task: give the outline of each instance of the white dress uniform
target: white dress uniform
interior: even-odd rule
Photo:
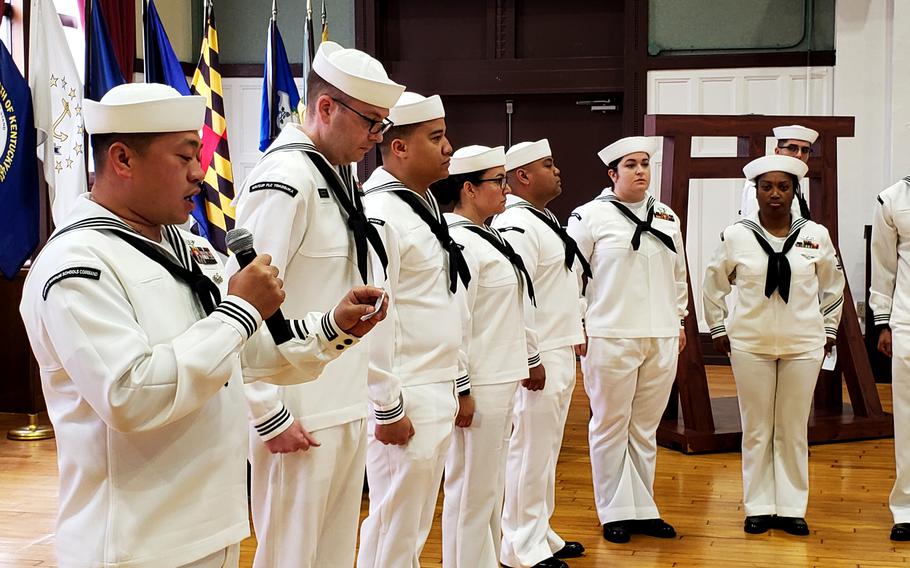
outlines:
[[[910,280],[910,175],[886,189],[878,195],[873,221],[872,244],[872,278],[869,303],[874,315],[874,321],[877,326],[888,325],[892,333],[892,381],[896,468],[896,477],[889,503],[895,524],[910,522],[910,427]]]
[[[281,375],[287,365],[265,331],[253,335],[262,320],[256,309],[239,297],[227,296],[207,318],[191,288],[118,235],[139,240],[190,272],[195,261],[204,276],[224,284],[221,261],[206,240],[173,227],[164,227],[162,243],[147,240],[83,193],[68,218],[31,266],[20,308],[39,367],[48,412],[56,431],[60,480],[60,504],[56,536],[60,566],[94,566],[139,568],[183,565],[223,551],[249,534],[246,500],[246,471],[247,437],[243,421],[241,354],[250,356],[249,376]],[[320,335],[309,338],[306,346],[314,357],[332,358],[336,345]],[[314,326],[320,319],[311,313],[304,322]],[[302,342],[295,340],[282,349],[300,349]]]
[[[327,366],[317,381],[284,387],[257,381],[245,386],[250,415],[251,504],[257,540],[254,567],[353,566],[366,455],[367,380],[368,356],[367,345],[354,345],[357,339],[340,332],[342,346],[351,350]],[[354,203],[354,186],[350,167],[335,168],[329,165],[297,124],[286,126],[248,176],[235,200],[237,226],[249,229],[254,235],[256,252],[270,254],[284,281],[287,295],[281,311],[287,318],[299,318],[312,309],[328,311],[351,288],[365,283],[357,267],[355,246],[347,223],[348,215],[336,197],[336,191],[346,192],[348,203]],[[288,454],[272,454],[263,442],[280,435],[297,417],[322,445]],[[316,167],[313,160],[324,160],[323,166],[340,174],[329,182]],[[237,270],[236,260],[228,263],[229,273]],[[309,334],[312,330],[300,327],[295,333]]]
[[[785,517],[804,517],[808,498],[808,456],[807,423],[826,338],[835,338],[843,304],[844,276],[828,231],[822,226],[793,214],[789,237],[777,238],[763,229],[756,214],[725,229],[718,247],[707,269],[703,286],[705,317],[714,338],[727,335],[732,349],[731,361],[736,382],[743,430],[742,451],[744,505],[746,516],[777,515]],[[785,256],[791,276],[787,278],[786,269],[768,269],[774,261],[766,250]],[[728,309],[725,300],[734,282],[739,291],[727,325]],[[771,282],[781,282],[775,291],[768,292]]]
[[[256,331],[261,321],[258,311],[240,297],[221,297],[226,288],[220,259],[207,241],[171,226],[161,226],[161,243],[150,241],[84,193],[33,263],[25,284],[20,310],[39,368],[48,412],[56,431],[61,492],[56,535],[59,566],[147,567],[237,565],[238,543],[250,533],[245,494],[247,440],[242,422],[242,375],[300,381],[313,379],[336,354],[336,344],[321,330],[305,339],[295,338],[276,346],[266,330]],[[91,134],[193,131],[202,123],[205,108],[202,96],[183,97],[170,86],[153,84],[125,84],[110,90],[99,102],[86,100],[83,113],[86,130]],[[295,324],[317,326],[323,314],[309,314]]]
[[[586,391],[590,399],[593,413],[589,426],[589,440],[596,506],[601,525],[616,521],[654,519],[660,517],[653,496],[656,454],[656,431],[665,408],[676,373],[681,322],[687,313],[686,265],[678,218],[670,208],[649,196],[637,204],[625,204],[638,219],[634,224],[614,203],[621,203],[611,190],[605,189],[598,198],[576,209],[570,216],[568,230],[591,265],[593,278],[587,285],[587,308],[585,322],[588,339],[587,356],[581,359]],[[675,252],[652,231],[640,231],[638,251],[632,243],[638,226],[652,216],[651,227],[672,242]]]
[[[530,311],[529,325],[538,335],[541,361],[547,373],[544,390],[535,391],[519,388],[517,392],[507,464],[507,478],[502,523],[503,536],[499,559],[508,566],[531,566],[551,556],[565,545],[565,541],[550,527],[549,521],[554,511],[556,469],[565,425],[576,380],[575,346],[584,342],[583,325],[584,302],[579,299],[576,270],[580,268],[573,255],[570,261],[573,268],[566,267],[566,246],[553,229],[531,211],[534,207],[524,199],[511,194],[506,197],[506,210],[495,217],[492,224],[521,256],[532,277],[537,307]],[[551,211],[543,210],[554,226],[561,225]]]
[[[525,329],[524,310],[533,310],[523,277],[506,256],[473,230],[481,230],[508,247],[495,230],[478,226],[463,216],[447,212],[446,217],[452,238],[463,247],[464,257],[472,277],[466,289],[460,289],[456,296],[462,308],[463,351],[466,356],[471,393],[475,402],[475,413],[470,428],[456,428],[446,463],[442,520],[443,565],[447,567],[478,568],[499,567],[500,526],[505,478],[505,464],[512,425],[512,411],[518,381],[528,377],[528,367],[540,364],[536,333]]]
[[[285,387],[256,383],[245,387],[251,415],[250,449],[253,522],[258,541],[254,568],[293,568],[353,565],[366,456],[368,345],[354,345],[357,339],[340,333],[345,355],[330,365],[314,383]],[[311,309],[327,310],[354,286],[369,284],[370,249],[385,258],[379,233],[367,221],[350,165],[333,167],[301,128],[293,124],[285,127],[253,169],[236,199],[237,225],[253,231],[257,252],[270,254],[284,281],[287,295],[282,312],[288,317],[298,317]],[[365,53],[323,41],[313,61],[313,73],[352,98],[380,108],[393,106],[405,88],[391,81],[380,63]],[[287,454],[272,454],[264,443],[285,431],[297,417],[322,445]],[[293,331],[305,336],[316,330],[297,326]]]
[[[361,525],[357,566],[361,568],[419,567],[419,556],[431,527],[447,452],[449,448],[457,410],[456,381],[461,389],[469,388],[467,373],[459,363],[462,338],[460,310],[452,295],[448,254],[429,226],[397,192],[408,192],[444,227],[444,220],[430,191],[425,198],[407,188],[382,167],[376,169],[364,185],[364,205],[372,223],[380,230],[388,255],[386,290],[389,294],[388,316],[370,334],[370,397],[375,411],[368,424],[367,472],[370,494],[370,513]],[[375,425],[396,422],[406,413],[416,433],[405,446],[385,445],[374,438]]]

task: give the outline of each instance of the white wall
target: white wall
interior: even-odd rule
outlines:
[[[239,189],[246,177],[255,165],[261,154],[258,149],[260,126],[260,109],[262,97],[262,78],[252,78],[222,77],[223,96],[225,103],[225,114],[235,187]],[[302,92],[303,84],[302,79],[296,78],[297,88]]]
[[[155,5],[172,47],[179,61],[198,62],[200,46],[192,44],[193,36],[191,27],[193,22],[192,13],[192,3],[188,0],[155,0]],[[136,0],[136,40],[137,58],[142,59],[144,47],[143,30],[143,6],[146,0]]]
[[[802,68],[756,68],[654,71],[648,73],[648,114],[709,114],[832,115],[833,69],[829,67]],[[705,268],[719,242],[719,232],[737,219],[741,201],[742,179],[729,180],[694,180],[690,182],[690,193],[686,250],[700,330],[707,331],[702,312],[701,285]],[[692,146],[692,157],[727,157],[736,155],[736,139],[732,137],[695,137]],[[659,197],[662,156],[658,155],[653,162],[651,193]],[[767,142],[769,151],[773,148],[774,142],[770,137]]]
[[[846,271],[856,300],[862,300],[864,281],[864,242],[862,238],[862,226],[871,223],[876,194],[910,172],[910,36],[910,3],[905,0],[851,0],[837,2],[836,21],[836,60],[834,90],[834,114],[856,116],[856,134],[854,138],[843,140],[838,149],[840,243]]]

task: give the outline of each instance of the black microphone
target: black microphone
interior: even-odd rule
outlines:
[[[248,229],[240,228],[227,231],[226,246],[235,256],[241,270],[250,264],[257,255],[253,247],[253,235]],[[264,321],[277,345],[284,343],[292,338],[291,329],[279,308],[275,313]]]

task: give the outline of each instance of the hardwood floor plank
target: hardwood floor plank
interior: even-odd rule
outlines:
[[[743,517],[740,455],[736,453],[687,456],[660,447],[654,491],[663,516],[676,527],[680,536],[672,541],[635,536],[629,544],[617,545],[603,541],[594,508],[587,444],[588,402],[579,376],[557,475],[557,510],[552,523],[564,538],[581,541],[589,550],[585,557],[568,561],[573,568],[620,566],[631,568],[745,568],[749,567],[890,568],[910,565],[910,543],[894,543],[887,539],[892,520],[886,501],[894,479],[893,439],[810,446],[810,501],[807,517],[812,533],[804,538],[773,532],[763,535],[746,535],[742,530]],[[57,478],[54,441],[14,442],[0,439],[0,568],[33,566],[56,567],[53,546],[54,521],[57,501]],[[710,388],[713,396],[735,396],[735,387],[728,367],[709,368]],[[440,567],[441,539],[438,514],[422,558],[422,567]],[[241,567],[250,567],[255,547],[253,536],[242,543]],[[23,417],[0,414],[0,432],[19,424]],[[884,407],[891,409],[890,385],[878,385]],[[369,503],[363,499],[362,516]]]

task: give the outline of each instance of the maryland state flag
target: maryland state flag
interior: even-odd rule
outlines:
[[[227,135],[222,85],[218,53],[218,43],[213,6],[207,1],[206,10],[206,35],[203,40],[200,59],[192,80],[192,92],[206,98],[207,107],[202,137],[201,166],[205,172],[201,194],[196,197],[196,208],[193,213],[198,233],[207,238],[221,253],[228,254],[225,242],[226,233],[235,227],[235,211],[231,203],[235,195]]]

